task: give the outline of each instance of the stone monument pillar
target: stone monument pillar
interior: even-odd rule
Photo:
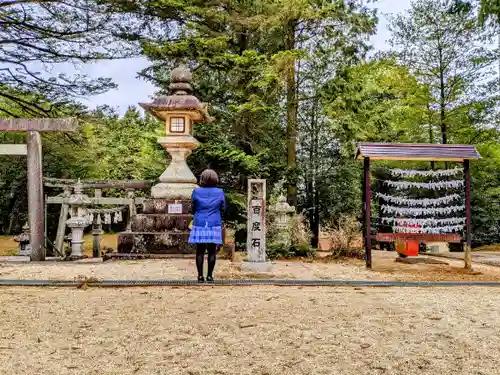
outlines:
[[[271,264],[267,262],[266,251],[266,179],[248,179],[247,216],[247,261],[243,263],[242,268],[248,271],[257,272],[268,272],[271,268]]]
[[[193,137],[193,125],[197,122],[210,122],[214,119],[208,114],[207,105],[201,102],[193,93],[191,72],[185,67],[181,66],[173,70],[171,74],[170,95],[158,97],[151,103],[140,103],[140,106],[165,124],[165,136],[158,138],[158,142],[171,155],[171,160],[166,169],[159,178],[159,182],[151,188],[151,199],[146,200],[143,205],[143,212],[133,217],[129,232],[120,233],[118,239],[118,252],[130,254],[182,254],[195,252],[187,242],[189,235],[189,224],[192,220],[190,202],[192,192],[197,186],[195,177],[186,163],[186,159],[200,143]]]

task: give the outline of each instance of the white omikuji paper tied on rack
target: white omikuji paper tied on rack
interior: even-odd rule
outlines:
[[[434,216],[441,215],[448,215],[452,213],[464,211],[465,207],[464,205],[456,206],[441,207],[427,208],[403,207],[392,206],[388,205],[381,205],[381,211],[390,214],[396,214],[402,216],[411,216],[434,215]]]
[[[461,199],[461,196],[458,194],[453,194],[437,198],[427,198],[413,199],[406,196],[396,196],[379,193],[376,193],[376,196],[381,198],[386,201],[390,203],[414,207],[428,207],[435,206],[433,207],[444,205]]]
[[[383,217],[381,219],[382,223],[390,225],[396,224],[400,226],[409,225],[418,225],[422,227],[429,227],[465,224],[467,218],[461,217],[457,217],[440,219],[430,218],[417,219],[411,218],[403,218],[405,219],[394,217]]]
[[[390,170],[390,174],[394,177],[440,177],[453,176],[461,173],[464,171],[460,168],[455,168],[451,169],[433,170],[428,171],[418,170],[414,170],[392,169]]]
[[[422,234],[446,234],[459,232],[464,229],[464,225],[457,225],[453,226],[447,226],[432,228],[419,228],[397,227],[399,226],[394,227],[395,232],[398,233]]]
[[[416,188],[434,190],[443,190],[451,188],[457,189],[463,187],[465,181],[461,180],[442,181],[436,182],[420,182],[400,181],[382,180],[387,186],[394,187],[397,191],[412,188]]]
[[[105,213],[104,216],[104,224],[111,224],[112,222],[112,218],[110,213]]]

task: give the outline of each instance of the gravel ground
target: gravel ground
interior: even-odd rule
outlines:
[[[294,261],[288,262],[274,262],[271,273],[253,274],[241,271],[241,263],[224,260],[219,260],[216,266],[215,277],[221,279],[263,278],[314,279],[375,280],[427,280],[431,281],[448,280],[486,280],[491,281],[500,280],[500,267],[475,264],[473,273],[466,273],[463,269],[463,262],[459,260],[439,259],[450,264],[403,264],[395,262],[396,253],[373,251],[373,271],[366,269],[363,261],[354,260],[326,263],[319,261],[312,263]],[[183,259],[163,260],[113,261],[102,263],[51,262],[43,263],[26,263],[20,264],[0,263],[0,278],[5,279],[72,280],[76,278],[119,279],[194,279],[196,274],[195,260]]]
[[[0,374],[123,375],[148,375],[155,374],[184,375],[246,374],[251,375],[320,374],[373,375],[382,374],[497,375],[499,366],[500,322],[497,289],[479,288],[375,288],[228,287],[196,288],[73,289],[3,288],[0,294]]]

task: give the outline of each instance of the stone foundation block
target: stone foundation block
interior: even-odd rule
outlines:
[[[138,253],[161,254],[191,254],[197,252],[194,246],[188,244],[189,232],[183,231],[178,232],[165,232],[161,233],[143,232],[123,232],[118,234],[118,244],[117,249],[118,253]]]
[[[178,231],[189,231],[189,224],[193,217],[190,215],[150,214],[137,214],[132,220],[131,228],[133,232],[161,232],[177,230]]]

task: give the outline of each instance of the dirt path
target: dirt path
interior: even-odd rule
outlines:
[[[472,259],[473,263],[490,265],[500,267],[500,252],[486,251],[473,251],[472,254]],[[464,252],[450,252],[448,253],[444,253],[433,255],[436,257],[449,259],[464,260]]]
[[[246,374],[251,375],[322,374],[371,375],[378,374],[433,375],[470,374],[497,375],[499,366],[500,324],[497,290],[484,288],[430,289],[386,289],[242,287],[197,289],[172,288],[94,289],[85,291],[73,289],[3,289],[0,295],[1,312],[0,317],[0,374],[24,374],[147,375],[156,374],[185,375]]]
[[[457,280],[496,281],[500,280],[500,267],[496,267],[484,265],[474,265],[475,273],[464,273],[462,261],[444,259],[450,264],[401,264],[395,262],[396,257],[395,253],[377,251],[373,253],[373,270],[365,269],[364,262],[358,260],[342,261],[326,263],[319,261],[313,263],[300,261],[274,262],[271,273],[256,275],[241,271],[241,263],[221,260],[216,264],[216,278],[225,279],[260,278],[295,279],[333,279],[356,280],[393,280],[402,281],[407,280],[414,281],[427,280],[431,281],[450,280]],[[164,260],[116,261],[101,263],[83,263],[65,262],[13,264],[9,263],[0,263],[0,278],[5,279],[72,280],[76,278],[119,279],[193,279],[196,275],[194,260],[182,259]]]

